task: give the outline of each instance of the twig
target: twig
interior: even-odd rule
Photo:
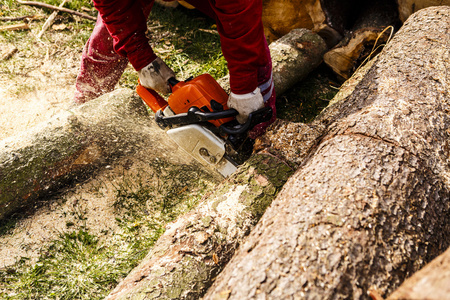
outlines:
[[[211,30],[205,29],[199,28],[201,29],[197,29],[200,31],[212,34],[219,34],[217,30]]]
[[[9,50],[9,51],[2,55],[0,59],[0,61],[8,60],[10,58],[19,50],[15,47],[14,47],[10,49]]]
[[[54,20],[58,13],[58,11],[54,11],[49,17],[44,24],[40,32],[38,33],[37,38],[40,39],[46,30],[53,24]],[[62,0],[64,1],[59,5],[59,8],[63,7],[66,2],[66,0]]]
[[[43,16],[37,15],[26,15],[28,16],[12,17],[0,17],[0,21],[18,21],[28,19],[32,20],[37,19],[43,18]]]
[[[50,9],[69,13],[75,15],[91,20],[96,21],[96,17],[91,16],[80,12],[65,8],[51,5],[44,3],[32,1],[28,1],[16,0],[18,4],[26,5],[42,7]]]
[[[0,26],[0,31],[8,31],[19,30],[30,29],[27,23],[21,23],[19,24],[10,25],[4,26]]]

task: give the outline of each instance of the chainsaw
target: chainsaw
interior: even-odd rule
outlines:
[[[138,84],[136,90],[138,94],[143,100],[155,113],[155,121],[162,128],[166,130],[169,137],[201,164],[214,170],[226,177],[236,171],[237,167],[250,156],[253,148],[253,140],[248,137],[248,133],[255,125],[270,120],[273,110],[269,107],[265,107],[250,114],[246,123],[240,125],[236,119],[239,111],[227,108],[228,95],[212,76],[207,74],[181,81],[171,77],[168,81],[172,93],[166,100],[154,90],[146,88]]]

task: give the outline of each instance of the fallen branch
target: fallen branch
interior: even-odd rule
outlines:
[[[0,32],[3,31],[7,31],[22,30],[26,30],[30,29],[27,23],[22,23],[18,24],[4,26],[1,26],[0,28]]]
[[[25,1],[17,0],[17,3],[24,5],[26,5],[42,7],[50,9],[64,12],[79,16],[83,18],[91,20],[96,21],[97,18],[80,12],[65,8],[51,5],[44,3],[32,1]]]
[[[4,54],[0,57],[0,61],[8,60],[10,58],[18,51],[18,48],[14,47],[11,48]]]
[[[40,15],[26,15],[28,16],[11,17],[0,17],[0,21],[16,21],[27,20],[31,20],[40,19],[44,17]]]
[[[54,11],[49,17],[44,24],[40,32],[38,33],[37,38],[40,39],[46,30],[53,24],[54,20],[56,17],[58,13],[58,11]],[[59,8],[62,8],[66,2],[66,0],[63,0],[61,4],[60,3]]]

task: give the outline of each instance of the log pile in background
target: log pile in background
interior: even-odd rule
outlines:
[[[391,32],[398,30],[399,26],[414,12],[427,7],[439,5],[450,5],[450,1],[424,0],[378,0],[363,3],[357,0],[331,1],[309,0],[263,0],[263,21],[265,33],[270,42],[277,40],[296,28],[304,28],[309,29],[318,34],[325,40],[330,51],[324,56],[324,62],[343,80],[347,80],[356,69],[371,53],[374,47],[385,43],[389,37]],[[385,32],[386,27],[391,29]]]
[[[450,7],[433,8],[423,9],[411,17],[375,62],[349,97],[323,112],[318,122],[328,121],[327,130],[317,147],[288,181],[253,231],[207,293],[204,299],[296,298],[361,298],[372,288],[382,295],[390,294],[408,277],[450,247],[450,167],[448,160],[450,153],[450,79],[447,71],[450,67]]]

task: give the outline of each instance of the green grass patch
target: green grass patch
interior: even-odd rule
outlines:
[[[113,233],[102,232],[96,235],[85,225],[83,211],[73,211],[79,221],[65,223],[68,231],[63,233],[48,246],[43,248],[36,263],[30,263],[29,258],[23,257],[13,266],[0,270],[0,299],[103,299],[145,256],[164,231],[166,224],[174,220],[180,215],[188,211],[197,204],[209,185],[206,174],[189,166],[173,166],[161,160],[150,162],[154,172],[141,177],[124,177],[115,184],[115,201],[113,205],[116,212],[116,221],[121,231]],[[14,223],[5,223],[0,227],[3,234],[13,229]],[[152,184],[148,184],[150,177]]]

